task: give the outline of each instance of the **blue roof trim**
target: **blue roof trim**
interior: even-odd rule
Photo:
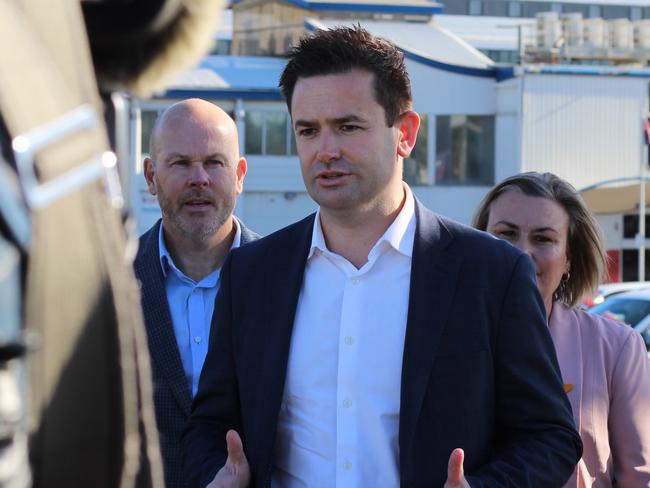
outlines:
[[[230,100],[236,99],[265,101],[285,101],[279,89],[271,90],[237,89],[233,90],[223,89],[172,89],[166,91],[162,94],[154,96],[155,99],[181,98],[225,99]]]
[[[541,66],[526,69],[526,73],[533,74],[549,74],[572,75],[597,76],[637,77],[640,78],[650,78],[650,70],[641,68],[631,68],[627,69],[623,68],[608,66],[573,66],[567,65],[553,66],[543,65]]]
[[[404,54],[406,59],[410,59],[421,63],[441,70],[464,75],[480,77],[496,78],[497,72],[496,68],[478,68],[455,65],[434,60],[418,54],[406,50],[397,46]]]
[[[442,13],[444,9],[443,5],[435,2],[431,2],[431,6],[426,6],[404,5],[398,1],[393,4],[386,4],[354,3],[342,2],[338,3],[334,2],[323,2],[307,0],[284,0],[285,2],[308,10],[317,11],[341,11],[364,12],[389,13],[397,13],[427,15]],[[238,3],[242,0],[231,0],[230,6]]]

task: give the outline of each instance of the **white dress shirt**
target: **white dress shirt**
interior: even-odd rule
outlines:
[[[187,276],[176,266],[165,245],[162,224],[159,235],[159,251],[167,298],[175,337],[184,371],[193,398],[197,394],[200,375],[207,353],[209,337],[216,296],[219,288],[221,268],[216,269],[198,282]],[[231,249],[239,247],[241,240],[241,230],[237,220],[233,219],[236,228],[236,232]]]
[[[404,184],[406,196],[403,208],[391,225],[370,251],[367,262],[359,270],[344,258],[328,250],[317,213],[293,330],[284,392],[279,417],[272,482],[273,487],[393,487],[399,485],[399,452],[398,441],[402,360],[407,317],[412,250],[415,232],[414,200],[409,188]]]

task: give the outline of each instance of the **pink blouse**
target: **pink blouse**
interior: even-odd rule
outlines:
[[[555,301],[549,320],[549,327],[555,346],[566,391],[572,407],[574,419],[584,445],[583,455],[565,488],[598,488],[612,487],[615,479],[617,488],[650,488],[650,367],[644,342],[640,335],[627,325],[579,310],[569,308]]]

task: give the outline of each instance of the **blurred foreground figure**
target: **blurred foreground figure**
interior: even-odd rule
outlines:
[[[152,411],[149,361],[139,302],[139,291],[130,266],[135,246],[129,243],[121,221],[123,204],[115,158],[108,139],[120,142],[111,123],[123,116],[112,103],[104,104],[103,100],[120,101],[109,91],[126,89],[143,96],[163,83],[167,65],[179,70],[195,61],[209,44],[220,13],[220,2],[201,0],[96,0],[83,3],[71,0],[17,0],[0,2],[0,138],[0,379],[0,487],[45,486],[163,486],[157,435]],[[31,474],[27,462],[28,433]]]

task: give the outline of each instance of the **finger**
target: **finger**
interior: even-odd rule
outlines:
[[[457,448],[452,451],[449,460],[448,467],[447,482],[453,486],[460,485],[464,480],[464,471],[463,467],[464,459],[464,452],[461,448]]]
[[[227,445],[228,457],[227,463],[232,463],[238,465],[247,462],[244,454],[242,442],[240,437],[238,433],[234,430],[229,430],[226,435],[226,441]]]

